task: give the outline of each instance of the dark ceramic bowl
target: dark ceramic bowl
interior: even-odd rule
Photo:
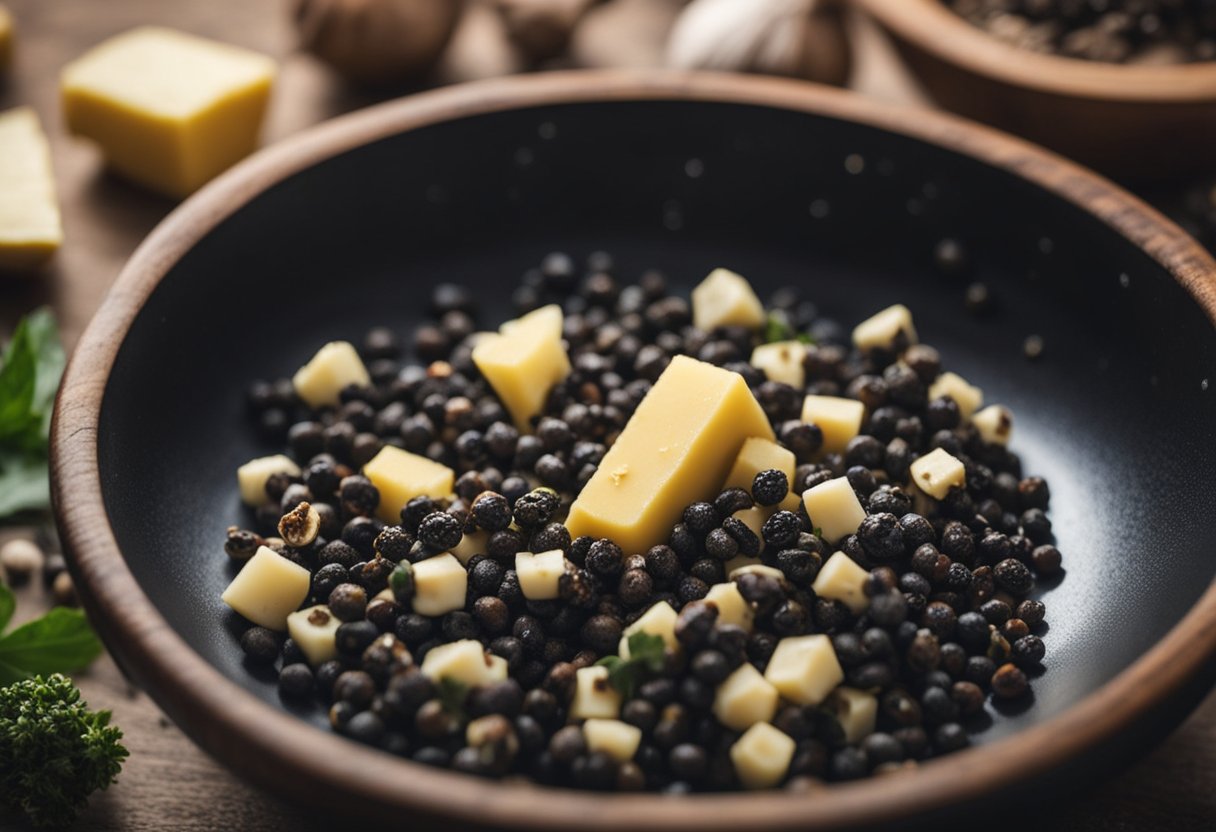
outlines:
[[[1216,525],[1211,522],[1216,473],[1216,264],[1174,226],[1126,193],[1069,163],[997,133],[942,116],[890,110],[847,94],[792,82],[705,75],[557,74],[459,87],[391,103],[327,124],[257,155],[182,205],[140,247],[79,344],[62,385],[53,436],[55,506],[79,590],[103,637],[123,666],[200,745],[243,776],[300,803],[422,823],[553,829],[766,830],[919,821],[1002,796],[1058,792],[1107,771],[1178,722],[1213,680],[1216,643]],[[357,336],[374,323],[409,332],[433,283],[453,279],[472,285],[493,317],[509,318],[508,291],[522,271],[552,249],[613,252],[626,276],[655,265],[686,287],[720,264],[745,273],[763,293],[791,282],[842,321],[855,321],[896,300],[910,304],[923,339],[941,348],[947,363],[1016,412],[1015,449],[1053,485],[1053,517],[1069,574],[1061,584],[1040,588],[1050,610],[1046,672],[1034,682],[1034,699],[998,713],[973,749],[925,765],[913,775],[838,786],[810,797],[779,793],[696,797],[604,796],[476,780],[403,762],[331,734],[319,711],[286,712],[271,680],[242,666],[234,619],[218,598],[232,574],[221,547],[226,525],[243,518],[232,472],[244,460],[276,449],[257,441],[243,414],[243,389],[251,379],[289,374],[326,339]],[[986,320],[963,314],[963,286],[973,279],[988,284],[998,307]],[[934,262],[935,245],[949,236],[967,252],[963,275],[944,276]],[[1029,334],[1043,338],[1043,356],[1032,364],[1021,349]]]

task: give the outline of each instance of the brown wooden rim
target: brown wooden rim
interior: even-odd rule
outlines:
[[[655,828],[693,832],[845,826],[903,819],[966,800],[1064,764],[1091,744],[1108,739],[1182,687],[1216,652],[1216,580],[1188,613],[1161,641],[1116,678],[1059,716],[1007,739],[929,763],[913,776],[837,785],[811,799],[786,793],[713,795],[678,801],[655,795],[609,796],[501,785],[397,760],[302,723],[287,712],[265,704],[215,670],[173,631],[140,588],[117,546],[101,497],[96,440],[105,385],[123,339],[146,299],[173,264],[213,227],[266,188],[314,163],[383,137],[452,119],[508,109],[568,103],[634,100],[693,100],[761,105],[849,120],[935,144],[1016,174],[1082,207],[1148,252],[1184,286],[1216,324],[1216,263],[1182,231],[1139,200],[1073,163],[993,130],[940,114],[884,106],[845,92],[792,81],[697,73],[606,71],[556,73],[479,82],[394,101],[334,120],[261,152],[209,185],[170,214],[136,251],[78,344],[63,379],[52,429],[53,502],[74,577],[97,627],[125,666],[156,700],[204,749],[247,778],[278,792],[337,807],[333,795],[353,797],[365,806],[412,808],[459,822],[545,830]]]
[[[1037,53],[1018,48],[999,40],[948,9],[941,0],[851,0],[892,33],[943,61],[1008,84],[1060,95],[1106,100],[1149,103],[1216,102],[1216,62],[1161,66],[1111,64]]]

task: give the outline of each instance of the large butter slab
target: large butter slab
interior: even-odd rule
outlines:
[[[570,372],[571,366],[562,343],[563,316],[559,305],[548,305],[502,325],[499,334],[487,334],[478,340],[472,354],[473,361],[511,414],[517,428],[523,431],[531,430],[531,418],[540,413],[550,390]]]
[[[571,508],[566,525],[574,537],[585,535],[611,538],[628,553],[643,552],[650,546],[666,540],[685,507],[692,502],[713,498],[747,439],[755,436],[774,441],[773,431],[764,413],[740,375],[685,356],[676,356],[648,393]]]
[[[363,473],[376,487],[380,493],[380,501],[377,511],[378,516],[386,522],[400,522],[400,510],[414,497],[422,496],[443,499],[451,495],[455,478],[453,470],[426,457],[411,453],[390,445],[385,445],[374,458],[364,465]]]
[[[48,144],[35,111],[23,107],[0,113],[0,271],[26,271],[38,267],[54,254],[62,243],[63,235]],[[4,35],[0,31],[0,52]]]

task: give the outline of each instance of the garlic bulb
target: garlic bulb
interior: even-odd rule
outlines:
[[[841,11],[836,2],[821,0],[693,0],[678,17],[669,36],[666,63],[674,68],[746,72],[792,76],[842,85],[847,79],[851,58]]]
[[[364,84],[388,84],[421,74],[433,66],[449,42],[463,7],[461,0],[296,0],[294,18],[303,48],[311,52],[347,78]]]

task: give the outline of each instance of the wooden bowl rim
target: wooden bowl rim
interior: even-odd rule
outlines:
[[[1174,65],[1137,65],[1106,63],[1032,52],[1001,41],[947,8],[941,0],[853,0],[866,12],[890,32],[943,61],[1002,82],[1062,96],[1150,104],[1216,103],[1216,61]]]
[[[337,810],[351,799],[385,817],[409,808],[462,823],[545,830],[625,828],[726,832],[844,826],[905,819],[972,799],[1063,765],[1089,745],[1109,738],[1178,690],[1216,653],[1216,582],[1161,641],[1106,685],[1053,719],[1009,738],[928,763],[913,775],[835,785],[811,798],[785,793],[702,795],[686,801],[655,795],[601,795],[537,787],[499,784],[401,761],[303,723],[288,712],[265,703],[222,675],[175,633],[140,588],[118,548],[101,495],[97,440],[104,390],[121,344],[148,296],[174,264],[215,226],[266,188],[317,162],[381,138],[444,121],[516,108],[573,103],[657,100],[699,101],[764,106],[848,120],[934,144],[1014,173],[1083,208],[1146,251],[1179,281],[1216,324],[1216,264],[1200,246],[1158,213],[1097,175],[1015,138],[950,116],[913,109],[893,108],[841,91],[788,80],[699,73],[615,70],[542,74],[462,85],[386,103],[333,120],[268,148],[229,171],[173,211],[137,249],[81,338],[63,378],[52,428],[52,492],[54,508],[72,573],[94,623],[124,667],[198,744],[248,780],[303,801]]]

